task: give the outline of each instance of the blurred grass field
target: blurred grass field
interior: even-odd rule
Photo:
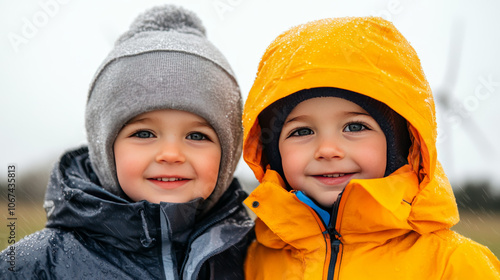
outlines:
[[[11,234],[10,229],[6,226],[11,222],[15,222],[15,236],[16,242],[23,238],[25,236],[44,228],[46,220],[46,216],[43,207],[43,202],[22,201],[17,201],[15,209],[14,216],[8,216],[7,204],[4,199],[1,204],[0,213],[1,220],[0,235],[0,251],[12,244],[7,243]],[[11,217],[17,218],[15,220],[7,220]]]
[[[460,222],[455,226],[452,229],[461,234],[481,244],[486,246],[500,259],[500,212],[460,211]]]
[[[461,221],[452,229],[459,233],[477,242],[486,246],[498,257],[500,257],[500,212],[462,211],[460,213]],[[46,221],[45,212],[42,206],[43,202],[18,201],[16,207],[16,242],[25,236],[43,228]],[[8,246],[8,240],[10,233],[10,229],[6,226],[9,224],[7,218],[7,207],[6,203],[1,203],[3,211],[0,211],[0,215],[2,223],[0,230],[0,251]]]

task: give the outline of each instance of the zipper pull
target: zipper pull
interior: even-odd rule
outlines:
[[[339,248],[341,243],[340,240],[336,239],[334,239],[331,244],[332,250],[336,255],[339,251]]]
[[[342,237],[340,233],[334,228],[333,227],[329,227],[328,229],[328,233],[329,233],[332,239],[333,241],[333,239],[337,240],[341,237]]]
[[[341,237],[340,233],[338,233],[335,227],[338,216],[338,210],[341,198],[342,198],[343,190],[338,196],[338,197],[332,206],[332,212],[330,222],[327,229],[332,239],[336,239]]]

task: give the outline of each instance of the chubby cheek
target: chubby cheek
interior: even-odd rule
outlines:
[[[205,199],[210,196],[214,189],[218,179],[219,167],[220,163],[221,155],[220,151],[214,150],[216,151],[210,151],[202,155],[198,154],[198,160],[195,160],[196,166],[196,172],[198,175],[200,185],[198,186],[196,191],[199,195]]]
[[[201,186],[199,186],[198,190],[199,196],[203,197],[203,199],[207,199],[212,193],[214,190],[217,183],[217,179],[219,174],[219,168],[214,169],[206,170],[202,180],[200,180]]]
[[[114,150],[115,154],[115,163],[118,181],[123,191],[130,197],[134,199],[135,195],[134,194],[135,188],[131,187],[135,184],[137,184],[137,180],[142,179],[142,172],[144,168],[142,168],[141,163],[137,156],[128,149],[128,152],[124,153],[124,147],[117,145]]]
[[[302,185],[301,180],[303,176],[305,165],[308,163],[305,159],[306,151],[303,151],[297,147],[293,148],[286,146],[280,147],[280,153],[282,160],[282,165],[285,177],[292,188],[298,190],[301,185]]]
[[[357,149],[357,157],[362,164],[362,169],[366,171],[365,174],[365,178],[381,178],[384,176],[387,163],[387,158],[386,143],[384,138],[383,140],[375,143],[365,144],[363,149]]]
[[[117,176],[121,185],[123,183],[127,181],[128,181],[136,176],[135,172],[138,168],[133,168],[132,160],[126,157],[115,157],[115,161]]]

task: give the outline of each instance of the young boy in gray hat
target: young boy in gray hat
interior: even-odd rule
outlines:
[[[46,228],[27,237],[3,251],[1,267],[3,279],[29,279],[35,275],[44,279],[102,279],[109,277],[120,279],[243,279],[242,267],[247,246],[251,238],[253,224],[241,202],[247,197],[233,174],[241,153],[242,133],[241,123],[242,103],[238,84],[226,59],[206,38],[204,28],[199,18],[191,12],[172,6],[163,6],[151,9],[137,18],[128,31],[119,38],[112,51],[98,70],[90,86],[86,111],[86,123],[88,146],[65,153],[52,172],[45,200],[48,221]],[[8,262],[13,250],[16,254],[14,265]]]

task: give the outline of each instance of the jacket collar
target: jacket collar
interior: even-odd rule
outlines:
[[[220,199],[218,204],[199,221],[195,215],[196,211],[183,211],[200,205],[197,199],[187,203],[166,203],[156,204],[145,201],[133,202],[128,201],[109,192],[100,187],[97,178],[93,172],[90,164],[87,147],[83,147],[64,154],[52,172],[47,191],[44,204],[47,214],[47,227],[71,229],[81,235],[87,236],[118,248],[122,250],[135,252],[148,250],[161,242],[161,218],[160,211],[163,211],[169,220],[169,231],[173,232],[176,241],[187,241],[188,232],[182,232],[192,227],[196,230],[206,230],[205,224],[212,224],[237,211],[246,194],[235,180],[228,190]],[[172,216],[180,211],[185,214],[181,218]]]
[[[422,234],[444,228],[450,228],[456,221],[451,214],[455,208],[451,203],[445,204],[419,204],[419,200],[425,199],[420,196],[428,193],[419,193],[417,177],[407,164],[389,176],[380,179],[362,180],[352,180],[345,189],[339,205],[338,214],[335,227],[340,236],[341,241],[345,244],[350,244],[362,242],[370,242],[376,244],[382,244],[388,240],[405,234],[413,230]],[[252,192],[245,202],[257,215],[263,223],[255,229],[260,237],[260,242],[265,243],[270,247],[282,247],[289,243],[293,247],[311,250],[311,244],[307,240],[326,233],[326,229],[321,220],[314,210],[301,201],[291,192],[287,192],[279,175],[274,170],[267,170],[262,183],[257,189]],[[436,219],[436,210],[441,215],[450,219]]]

